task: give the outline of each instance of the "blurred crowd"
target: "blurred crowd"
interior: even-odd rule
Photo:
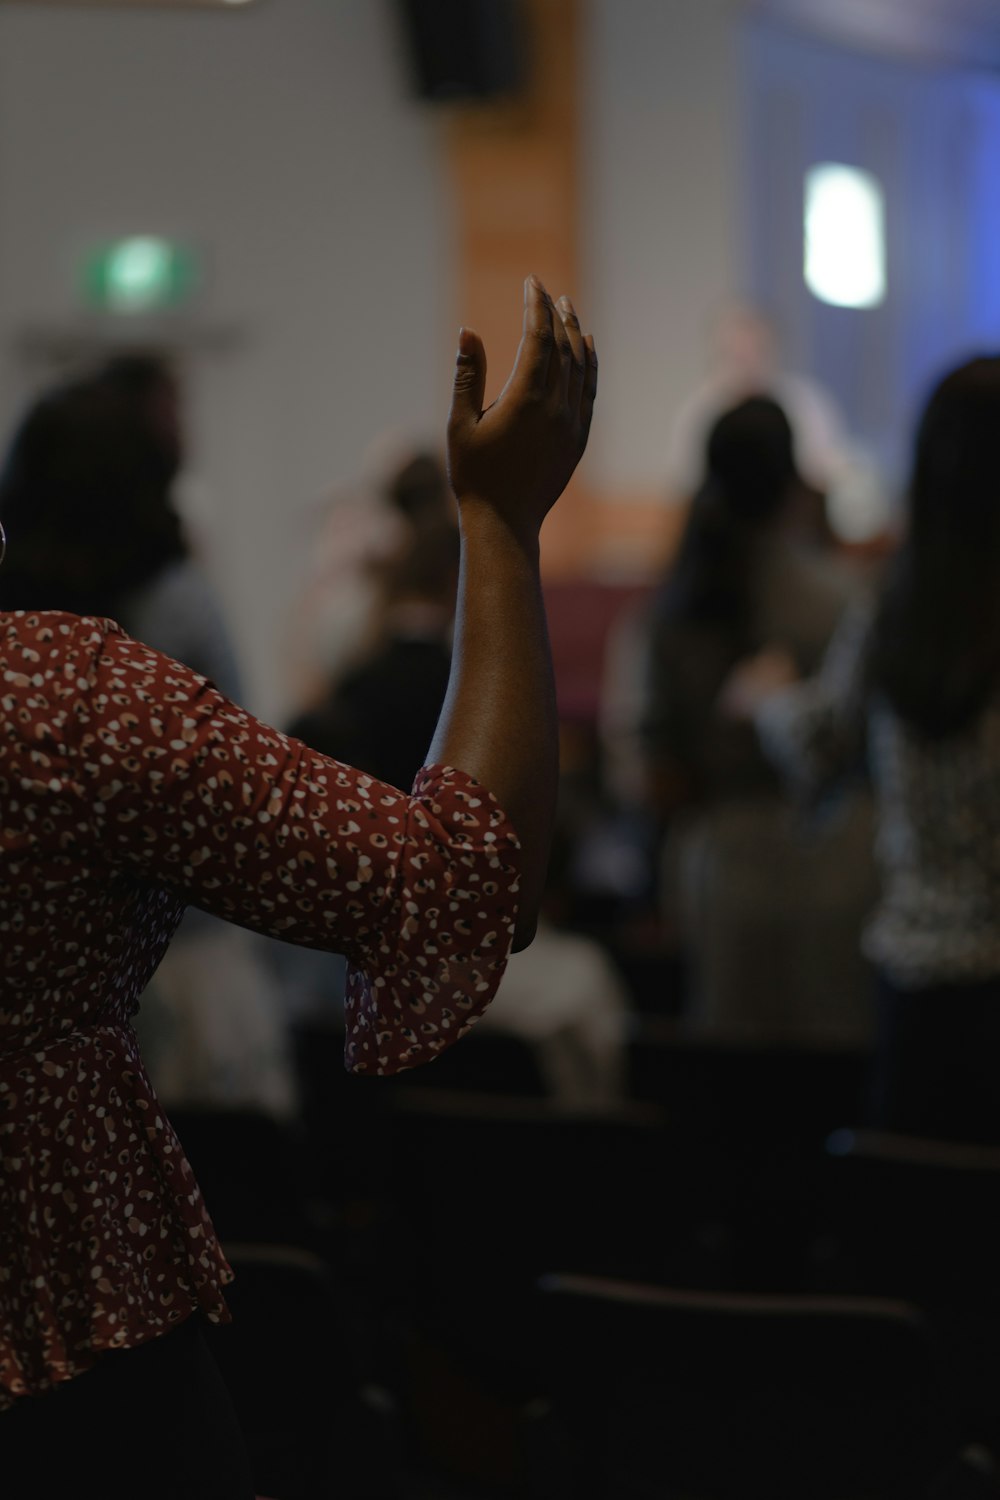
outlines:
[[[554,1114],[598,1119],[694,1097],[676,1059],[740,1059],[735,1096],[751,1112],[777,1056],[844,1068],[845,1083],[824,1122],[976,1147],[1000,1144],[1000,786],[1000,513],[995,492],[1000,411],[1000,358],[975,359],[945,377],[931,395],[914,440],[903,524],[862,546],[843,543],[832,520],[858,462],[831,400],[808,379],[781,370],[766,324],[746,308],[730,315],[715,371],[679,412],[664,461],[664,490],[685,495],[684,529],[665,570],[622,594],[592,662],[593,710],[567,714],[562,797],[543,919],[533,946],[512,958],[498,996],[475,1034],[413,1084],[468,1095],[528,1097]],[[55,609],[114,617],[135,637],[190,665],[239,701],[238,651],[177,511],[176,488],[187,457],[182,392],[170,363],[154,351],[123,353],[42,393],[14,430],[0,474],[0,514],[8,539],[0,609]],[[144,999],[136,1025],[159,1097],[181,1120],[244,1112],[305,1134],[322,1199],[347,1244],[370,1246],[386,1203],[379,1108],[341,1082],[324,1103],[316,1062],[337,1066],[345,968],[336,958],[272,944],[191,910]],[[369,494],[327,507],[289,632],[287,672],[300,701],[286,732],[393,785],[408,788],[422,765],[447,688],[460,549],[456,509],[439,454],[413,450]],[[706,1253],[704,1279],[739,1277],[711,1237],[735,1232],[724,1212],[696,1210],[687,1227]],[[554,637],[563,638],[596,585],[549,589]],[[650,1090],[643,1066],[669,1055],[672,1093]],[[360,1125],[367,1144],[359,1156],[330,1141]]]
[[[966,1005],[948,1001],[948,1028],[969,1008],[968,992],[997,982],[987,835],[956,827],[986,794],[994,648],[988,465],[992,365],[988,360],[951,376],[930,405],[916,443],[907,530],[863,547],[844,546],[830,523],[829,500],[856,459],[833,402],[815,383],[780,368],[773,336],[762,316],[738,306],[719,322],[714,369],[675,416],[664,488],[687,493],[686,518],[673,557],[606,614],[603,638],[588,663],[593,704],[565,725],[564,785],[547,909],[538,940],[516,958],[485,1027],[509,1030],[536,1048],[554,1100],[571,1106],[620,1102],[625,1084],[625,1052],[638,1015],[650,1013],[687,1035],[750,1046],[794,1044],[879,1049],[868,1123],[998,1141],[1000,1118],[986,1098],[969,1114],[969,1060],[956,1059],[933,1117],[889,1097],[890,1057],[917,1003],[891,1020],[892,998],[959,986]],[[116,618],[132,634],[201,672],[237,701],[241,694],[238,653],[178,513],[177,487],[187,456],[181,390],[168,361],[155,353],[125,352],[48,390],[34,403],[12,437],[0,479],[0,515],[12,540],[0,588],[3,608],[58,608]],[[300,703],[286,730],[322,752],[408,789],[426,754],[447,686],[460,549],[456,510],[439,454],[400,452],[370,492],[334,499],[323,513],[289,634],[287,667]],[[171,1103],[253,1105],[283,1115],[295,1113],[289,1030],[307,1017],[336,1029],[343,974],[336,961],[274,948],[192,911],[142,1007],[140,1030],[162,1094]],[[573,589],[549,593],[557,641],[573,634]]]

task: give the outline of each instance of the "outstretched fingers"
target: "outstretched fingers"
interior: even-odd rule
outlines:
[[[591,336],[584,337],[576,312],[570,299],[564,296],[555,305],[538,276],[531,275],[525,281],[525,304],[522,336],[508,386],[523,395],[543,396],[567,409],[574,421],[579,421],[583,432],[588,430],[596,389],[596,357]]]
[[[549,385],[551,367],[559,363],[556,348],[556,324],[558,320],[549,294],[537,276],[531,275],[525,280],[525,300],[522,337],[517,352],[509,384],[524,394],[543,396]]]
[[[449,428],[477,423],[482,413],[487,369],[485,349],[481,338],[473,331],[464,327],[460,330],[449,420]]]
[[[569,297],[564,295],[558,299],[557,308],[562,325],[562,342],[560,346],[564,368],[563,373],[563,390],[573,417],[577,415],[586,374],[586,350],[584,338],[577,314]]]
[[[589,432],[598,385],[598,360],[593,334],[587,334],[584,340],[585,368],[580,398],[579,416],[582,437],[585,443]]]

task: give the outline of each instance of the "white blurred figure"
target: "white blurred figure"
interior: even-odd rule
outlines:
[[[629,1001],[625,984],[605,951],[592,939],[562,931],[543,918],[530,948],[511,955],[500,989],[479,1024],[484,1028],[514,1034],[531,1044],[554,1103],[566,1109],[599,1110],[619,1104],[625,1095],[625,1047],[628,1033]]]
[[[577,851],[568,827],[557,826],[543,904],[535,938],[529,948],[511,955],[498,993],[478,1024],[487,1029],[514,1035],[530,1045],[555,1106],[569,1110],[598,1111],[620,1104],[627,1093],[626,1050],[632,1005],[626,984],[609,955],[597,941],[563,927],[571,899],[571,871]]]
[[[852,543],[866,540],[884,530],[888,513],[886,498],[874,464],[851,438],[834,398],[816,381],[805,375],[782,368],[777,338],[772,325],[760,311],[747,303],[733,303],[721,312],[713,330],[709,374],[676,411],[668,447],[668,474],[671,491],[679,498],[691,497],[701,480],[705,443],[716,418],[751,396],[769,396],[783,408],[792,426],[796,467],[807,486],[826,498],[825,518],[835,537]]]

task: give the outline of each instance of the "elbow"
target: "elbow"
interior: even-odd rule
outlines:
[[[511,952],[518,953],[529,947],[536,935],[538,923],[538,911],[520,913],[515,923]]]

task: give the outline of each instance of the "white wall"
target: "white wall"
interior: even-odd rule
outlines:
[[[892,488],[901,480],[916,402],[934,373],[977,348],[994,347],[1000,337],[1000,281],[995,252],[1000,219],[1000,84],[990,75],[851,52],[751,18],[735,0],[584,0],[587,33],[582,86],[585,303],[599,337],[602,381],[591,472],[610,493],[665,492],[667,440],[674,411],[704,370],[710,317],[730,296],[750,295],[776,315],[788,365],[820,378],[842,405],[855,436],[868,447]],[[868,313],[823,307],[808,294],[802,280],[802,189],[805,167],[825,158],[864,165],[881,177],[887,196],[890,294],[884,307]]]
[[[410,99],[391,0],[263,0],[243,12],[0,5],[0,425],[9,427],[26,377],[13,345],[24,328],[77,322],[76,265],[89,244],[140,231],[169,234],[204,248],[213,274],[198,314],[205,325],[238,330],[239,346],[193,359],[189,374],[197,470],[209,486],[210,558],[237,636],[252,708],[277,717],[287,706],[277,649],[308,543],[310,508],[318,493],[356,477],[371,441],[386,428],[433,437],[441,428],[459,309],[452,304],[453,237],[439,116]],[[584,0],[585,46],[582,84],[583,306],[601,341],[602,387],[591,462],[594,480],[618,491],[659,491],[663,486],[665,423],[703,364],[706,316],[735,283],[734,23],[729,0]]]
[[[205,247],[214,273],[201,311],[208,325],[236,326],[244,340],[228,354],[205,354],[191,366],[197,466],[211,488],[213,560],[240,644],[253,708],[277,716],[287,707],[276,646],[303,560],[310,508],[317,495],[356,476],[371,442],[386,429],[433,437],[442,429],[459,308],[453,304],[454,237],[440,116],[409,98],[392,0],[263,0],[243,11],[145,11],[0,3],[0,423],[9,423],[20,379],[13,341],[26,325],[75,321],[74,263],[89,243],[140,230],[165,232]],[[754,184],[751,85],[738,6],[731,0],[581,0],[584,22],[581,67],[581,304],[600,341],[601,391],[589,462],[591,479],[612,493],[662,494],[669,420],[704,367],[708,317],[733,292],[769,290],[754,273],[756,240],[741,182]],[[968,167],[980,218],[968,244],[980,323],[1000,317],[1000,282],[993,270],[1000,115],[994,89],[981,85]],[[790,356],[809,363],[810,341],[797,339],[793,316]],[[879,401],[898,412],[898,396],[885,391]]]
[[[719,305],[741,287],[737,194],[739,113],[735,14],[730,0],[585,0],[586,50],[581,96],[584,128],[581,183],[584,206],[582,246],[588,311],[600,341],[601,389],[593,436],[593,476],[615,491],[662,491],[665,484],[666,442],[672,414],[704,370],[709,319]]]
[[[242,12],[0,6],[0,420],[6,432],[23,382],[14,343],[25,327],[76,322],[75,264],[87,245],[138,231],[166,233],[204,248],[213,274],[198,314],[206,324],[234,326],[242,341],[230,353],[201,355],[190,369],[197,469],[210,486],[212,555],[248,676],[248,703],[266,715],[285,709],[276,645],[302,559],[305,509],[319,492],[356,475],[368,444],[387,427],[422,436],[440,432],[447,398],[457,312],[451,304],[452,237],[437,116],[411,99],[390,0],[263,0]]]

